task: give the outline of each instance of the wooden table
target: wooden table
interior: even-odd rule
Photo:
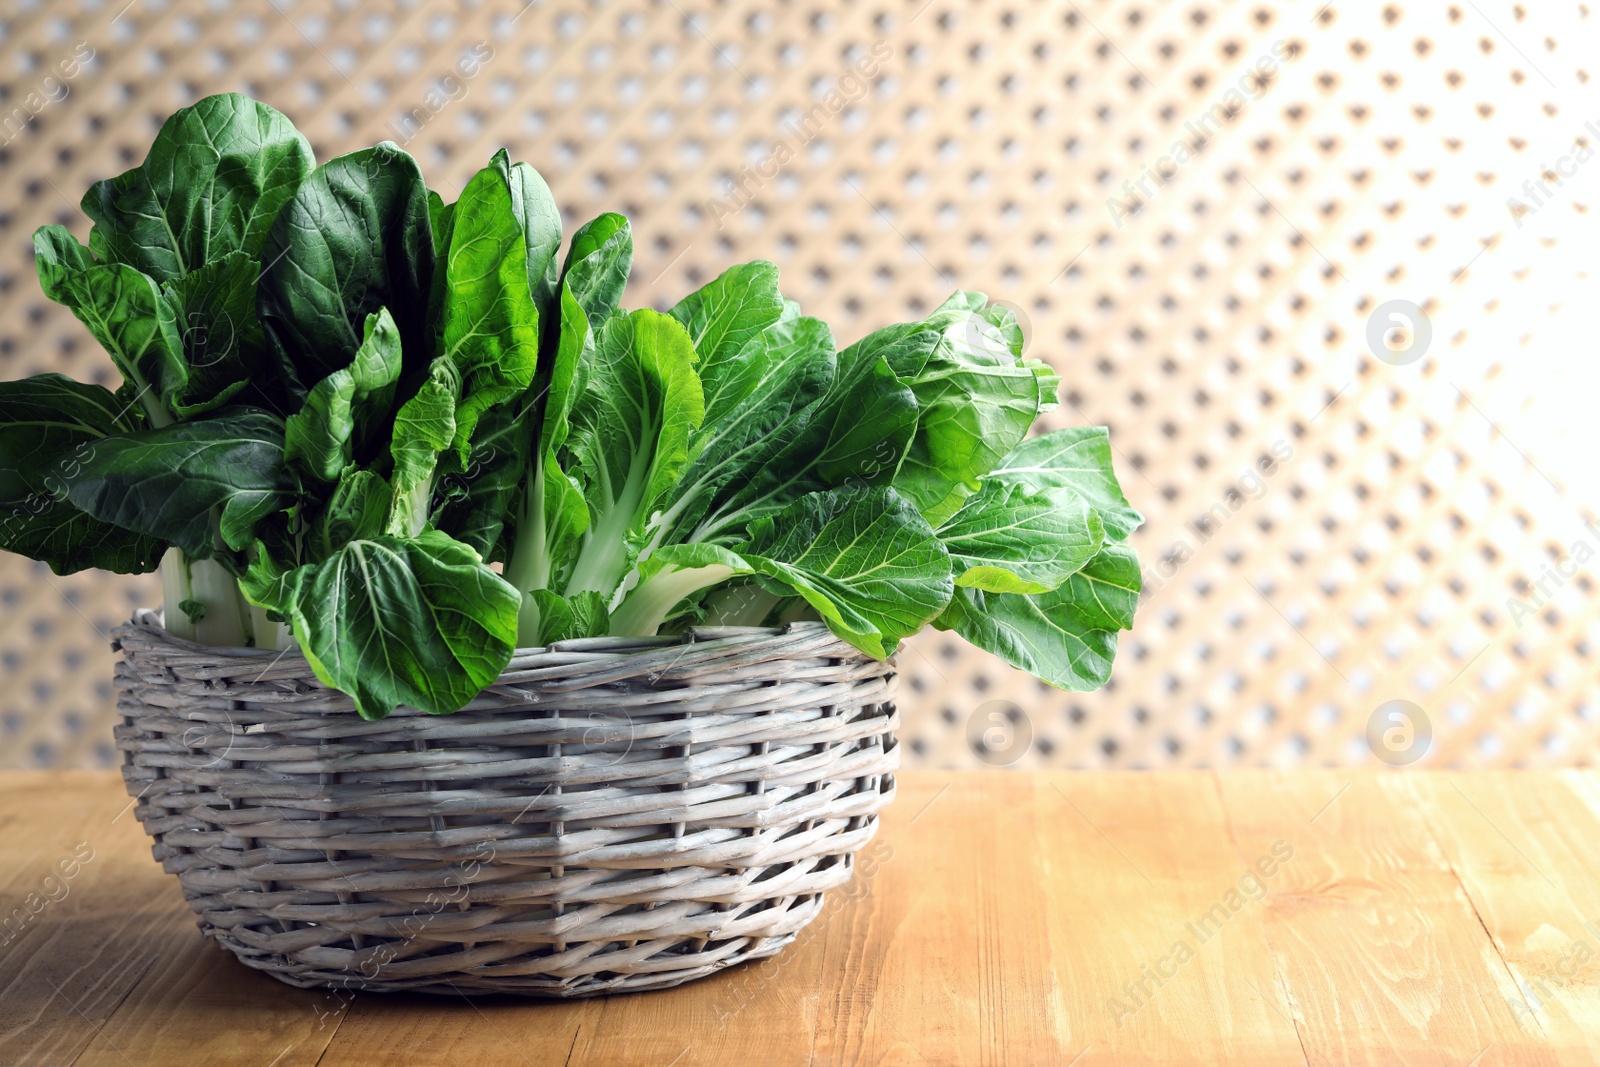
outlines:
[[[158,870],[116,775],[17,773],[0,776],[0,902],[12,921],[0,939],[0,1064],[388,1064],[867,1064],[1422,1063],[1489,1065],[1595,1061],[1600,1051],[1600,776],[1576,772],[908,773],[853,888],[777,959],[669,991],[564,1004],[368,994],[353,999],[292,988],[246,969],[199,936],[174,880]]]

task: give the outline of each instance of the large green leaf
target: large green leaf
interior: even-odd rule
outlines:
[[[951,556],[957,585],[1007,593],[1042,593],[1055,589],[1099,552],[1106,539],[1100,516],[1079,495],[1062,489],[1037,489],[1022,483],[987,481],[938,532]]]
[[[568,447],[576,462],[577,472],[583,484],[591,518],[567,593],[593,590],[609,596],[628,567],[626,543],[641,530],[656,501],[673,488],[688,458],[689,436],[701,423],[703,398],[693,364],[696,357],[688,334],[675,319],[647,309],[613,316],[600,331],[583,393],[574,398]]]
[[[1142,580],[1136,555],[1125,545],[1110,545],[1054,591],[1038,594],[990,593],[974,588],[958,588],[948,608],[934,624],[941,629],[953,629],[978,647],[1056,687],[1072,691],[1093,691],[1109,680],[1119,630],[1131,628]]]
[[[964,313],[936,316],[940,338],[920,367],[911,362],[895,370],[916,396],[919,412],[916,435],[892,484],[915,503],[935,526],[947,520],[1001,458],[1023,439],[1041,410],[1041,382],[1032,369],[1018,362],[1005,338],[980,315]]]
[[[105,437],[138,429],[137,415],[105,388],[77,382],[58,374],[46,374],[19,381],[0,382],[0,547],[48,563],[58,575],[95,567],[120,573],[144,573],[156,569],[166,545],[161,542],[89,516],[68,500],[69,487]]]
[[[446,289],[442,309],[442,355],[454,363],[461,379],[461,396],[455,416],[455,446],[464,463],[472,434],[484,410],[521,394],[530,384],[537,368],[539,347],[539,315],[529,287],[525,241],[503,170],[492,165],[479,171],[468,183],[456,205],[446,270]]]
[[[103,347],[128,382],[142,409],[158,422],[170,421],[180,409],[190,378],[177,316],[172,304],[163,298],[154,281],[134,268],[117,263],[87,264],[88,256],[65,229],[58,226],[47,226],[35,233],[34,244],[41,285],[49,298],[68,307]]]
[[[365,323],[363,341],[350,364],[314,384],[300,410],[288,417],[285,424],[285,459],[310,477],[324,483],[335,483],[355,457],[357,444],[381,437],[401,370],[402,358],[400,334],[386,308],[379,308]]]
[[[687,328],[700,361],[697,366],[704,390],[707,422],[715,423],[722,414],[750,394],[758,368],[751,365],[755,361],[741,355],[741,349],[778,321],[786,306],[778,288],[778,268],[770,262],[756,261],[734,266],[674,306],[669,313]]]
[[[735,550],[759,573],[784,584],[805,599],[841,638],[880,660],[894,651],[900,639],[913,635],[946,609],[954,589],[947,550],[916,509],[889,487],[861,489],[840,489],[806,495],[775,517],[754,523],[750,541]]]
[[[510,191],[513,214],[521,229],[525,248],[524,259],[529,290],[542,318],[552,311],[555,303],[560,277],[557,255],[562,235],[561,215],[547,184],[537,170],[523,162],[512,164],[505,149],[500,149],[490,164],[501,173]]]
[[[313,561],[325,559],[349,541],[373,539],[383,533],[393,500],[393,490],[382,476],[371,470],[352,466],[344,471],[325,506],[317,513],[312,526]]]
[[[292,486],[283,464],[284,432],[282,420],[258,409],[226,409],[207,419],[103,437],[69,486],[69,498],[83,511],[103,521],[177,545],[194,558],[207,558],[225,547],[241,551],[251,542],[254,527],[260,520],[287,503]]]
[[[490,408],[480,420],[473,436],[471,455],[462,471],[449,470],[437,483],[432,525],[466,544],[491,562],[501,557],[498,547],[526,469],[527,438],[530,433],[531,416],[525,399]]]
[[[561,468],[556,456],[568,437],[570,404],[584,388],[584,373],[595,347],[586,316],[565,282],[560,289],[559,325],[555,347],[544,368],[519,403],[508,403],[490,411],[474,438],[473,451],[464,474],[447,482],[448,498],[435,524],[491,556],[493,545],[506,529],[506,577],[524,592],[564,580],[589,517],[582,495]],[[522,634],[523,644],[538,644],[536,630]]]
[[[1108,540],[1116,542],[1124,541],[1143,521],[1142,515],[1130,506],[1123,494],[1114,472],[1108,430],[1104,427],[1081,427],[1061,430],[1026,440],[1001,459],[991,475],[993,479],[1027,484],[1043,488],[1069,490],[1079,495],[1101,515]]]
[[[723,402],[718,419],[707,418],[690,439],[690,460],[671,496],[651,519],[647,540],[650,546],[691,540],[696,527],[720,495],[736,494],[751,485],[767,483],[783,473],[779,457],[788,454],[804,460],[803,452],[789,452],[810,429],[815,418],[830,414],[821,404],[834,380],[836,356],[831,332],[819,319],[783,318],[743,344],[737,360],[743,376],[741,395],[731,408]],[[742,539],[743,526],[766,511],[748,514],[732,536]],[[820,474],[801,483],[820,486]]]
[[[598,331],[603,322],[617,311],[631,271],[633,247],[631,229],[627,219],[620,214],[606,213],[580,227],[573,235],[561,275],[586,315],[591,328]]]
[[[404,356],[403,380],[423,373],[434,352],[425,324],[434,265],[434,249],[427,193],[415,160],[390,141],[336,158],[311,173],[279,212],[261,252],[263,269],[258,290],[259,318],[279,344],[302,390],[350,363],[361,344],[367,316],[386,306],[400,331]]]
[[[80,273],[95,265],[95,261],[89,250],[78,242],[66,228],[58,224],[48,224],[36,230],[33,237],[36,269],[42,290],[48,299],[70,306],[70,301],[62,287],[69,276]]]
[[[400,704],[439,714],[457,711],[500,675],[514,650],[519,595],[470,549],[437,530],[409,539],[384,536],[349,542],[323,562],[297,568],[288,575],[288,611],[296,638],[318,678],[350,695],[364,719],[383,718]]]
[[[783,510],[808,493],[846,484],[863,486],[887,483],[895,474],[917,427],[917,400],[881,355],[856,345],[838,354],[834,373],[825,393],[811,405],[798,432],[775,437],[775,448],[757,465],[747,466],[745,475],[727,480],[687,540],[717,540],[724,543],[737,543],[750,523]],[[749,404],[782,403],[758,392],[751,395]]]
[[[171,282],[237,251],[256,259],[275,216],[311,170],[314,161],[309,144],[280,112],[239,94],[223,94],[205,98],[174,113],[161,127],[142,166],[93,185],[81,201],[83,209],[95,223],[89,246],[103,260],[126,264],[160,282]]]

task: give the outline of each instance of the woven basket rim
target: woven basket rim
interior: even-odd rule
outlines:
[[[731,666],[779,660],[817,659],[877,661],[832,633],[823,622],[806,620],[773,627],[691,627],[672,635],[582,638],[516,649],[502,673],[483,690],[566,692],[641,678],[683,680],[724,670]],[[297,643],[285,650],[202,645],[167,632],[159,612],[144,607],[112,632],[112,651],[121,651],[128,642],[142,646],[143,652],[189,659],[218,671],[221,678],[235,668],[243,674],[267,663],[261,675],[296,679],[332,693],[341,692],[319,680]],[[894,670],[895,658],[890,656],[887,669]]]

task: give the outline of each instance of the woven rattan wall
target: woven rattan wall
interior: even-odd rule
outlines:
[[[605,208],[629,213],[640,241],[630,303],[664,305],[734,261],[770,257],[784,269],[786,290],[848,340],[884,323],[925,313],[957,285],[1006,297],[1030,325],[1031,353],[1053,362],[1068,384],[1054,421],[1110,424],[1127,493],[1150,519],[1136,537],[1150,589],[1110,688],[1089,696],[1053,692],[944,634],[924,633],[902,656],[908,760],[936,765],[1166,766],[1371,763],[1368,720],[1386,700],[1409,700],[1432,728],[1426,764],[1590,763],[1600,729],[1600,603],[1595,596],[1592,457],[1593,212],[1600,102],[1591,74],[1596,19],[1583,4],[1416,4],[945,0],[753,5],[687,0],[426,3],[7,0],[0,20],[0,366],[7,378],[51,369],[104,380],[111,368],[69,313],[44,301],[33,278],[29,234],[48,221],[88,232],[75,200],[89,183],[138,162],[163,116],[211,91],[243,90],[287,111],[323,158],[388,137],[405,143],[436,187],[457,187],[502,143],[544,171],[573,225]],[[109,629],[159,594],[153,578],[58,577],[9,556],[0,561],[0,765],[112,763]]]

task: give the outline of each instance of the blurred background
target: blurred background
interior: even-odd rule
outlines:
[[[353,0],[8,0],[0,15],[0,372],[9,379],[49,370],[109,382],[112,365],[67,311],[44,300],[32,269],[31,232],[55,221],[88,238],[78,199],[91,182],[137,165],[169,113],[213,92],[242,91],[282,109],[310,139],[319,160],[390,138],[417,156],[432,187],[455,190],[503,144],[546,176],[572,228],[605,209],[629,215],[638,245],[628,304],[664,307],[735,262],[766,257],[782,267],[785,291],[847,342],[888,322],[924,316],[955,288],[980,289],[1018,310],[1036,355],[1064,376],[1062,404],[1044,425],[1109,424],[1124,490],[1149,521],[1135,536],[1147,589],[1109,687],[1095,695],[1055,692],[946,634],[926,632],[901,653],[904,757],[911,765],[1109,767],[1393,765],[1476,766],[1592,763],[1600,727],[1600,533],[1597,517],[1595,214],[1600,127],[1595,14],[1577,2],[1302,3],[946,0],[753,4],[658,0],[357,3]],[[40,563],[0,556],[0,766],[113,766],[110,628],[160,597],[156,577],[54,576]]]

